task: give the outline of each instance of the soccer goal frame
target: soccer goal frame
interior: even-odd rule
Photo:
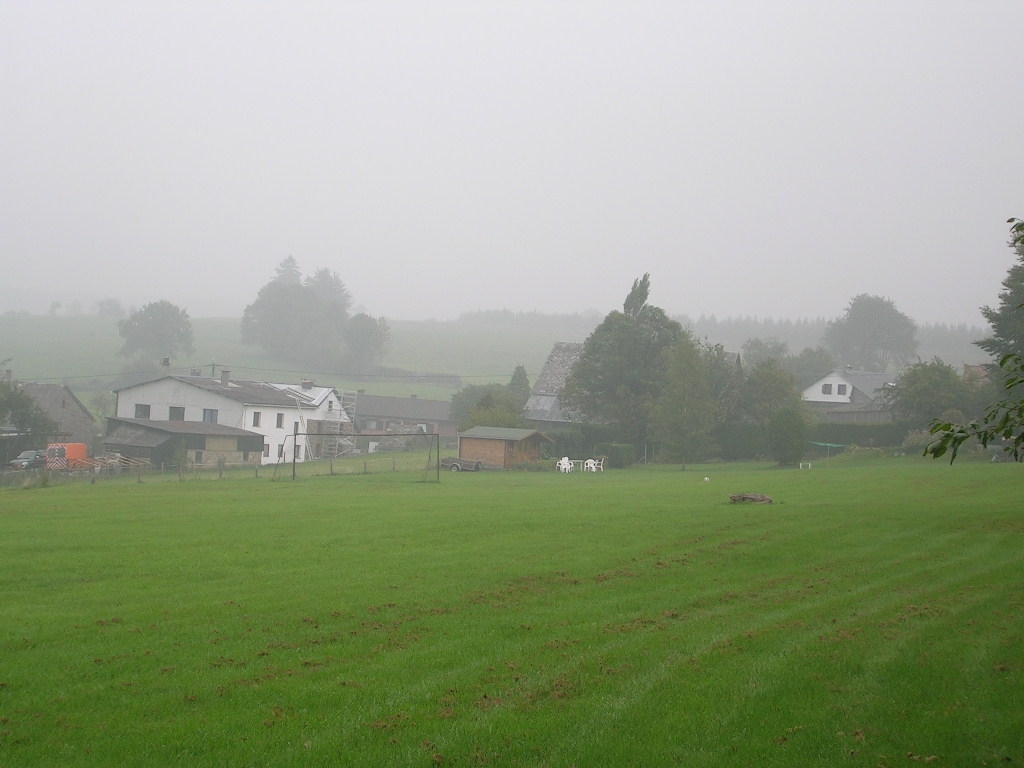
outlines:
[[[354,454],[347,459],[363,456],[363,465],[362,474],[369,474],[369,456],[384,456],[392,452],[396,457],[399,452],[409,450],[408,443],[425,444],[427,451],[426,461],[422,471],[422,481],[440,482],[441,456],[440,436],[436,433],[416,432],[405,433],[387,432],[361,432],[345,435],[355,442],[363,440],[369,443],[389,441],[394,444],[406,444],[406,447],[394,447],[363,454]],[[298,465],[311,461],[330,461],[332,475],[334,462],[343,457],[333,457],[325,459],[315,459],[310,457],[309,445],[311,440],[322,438],[323,434],[316,432],[300,432],[297,427],[286,437],[281,459],[273,465],[275,476],[289,464],[291,465],[291,474],[293,481],[298,477]],[[397,460],[392,457],[392,471],[397,471]],[[291,443],[290,460],[282,457],[288,454],[289,439]],[[303,442],[299,444],[299,438],[304,438]],[[299,454],[303,454],[303,459],[299,460]]]

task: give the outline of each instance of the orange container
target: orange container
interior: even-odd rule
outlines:
[[[52,443],[47,446],[46,453],[46,468],[57,470],[72,470],[86,465],[88,457],[88,446],[83,443]]]

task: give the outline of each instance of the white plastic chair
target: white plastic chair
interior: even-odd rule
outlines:
[[[594,460],[594,469],[590,471],[598,472],[597,471],[603,472],[605,457],[601,456]]]
[[[597,472],[597,461],[594,459],[587,459],[584,464],[584,471],[589,472]]]
[[[567,473],[571,472],[573,468],[572,461],[567,457],[562,457],[556,464],[556,469],[560,472]]]

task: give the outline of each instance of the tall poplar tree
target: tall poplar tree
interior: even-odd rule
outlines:
[[[585,341],[580,357],[567,378],[559,397],[564,406],[588,420],[611,425],[617,429],[621,440],[640,446],[647,441],[654,406],[667,378],[666,352],[677,342],[683,327],[668,317],[661,308],[648,304],[650,277],[648,273],[635,281],[623,304],[623,311],[611,311]]]

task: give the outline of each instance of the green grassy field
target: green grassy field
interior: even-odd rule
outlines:
[[[425,482],[419,465],[368,474],[306,474],[295,481],[279,476],[104,481],[0,490],[0,766],[180,765],[185,766],[794,766],[1003,765],[1024,762],[1024,513],[1020,510],[1021,465],[853,457],[797,472],[744,464],[581,473],[443,473],[439,482]],[[730,505],[729,493],[770,493],[774,505]]]

